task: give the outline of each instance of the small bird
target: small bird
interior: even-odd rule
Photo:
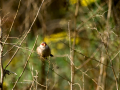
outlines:
[[[39,45],[41,46],[38,46],[36,50],[38,55],[39,55],[44,58],[47,58],[49,56],[53,57],[52,53],[51,55],[51,50],[47,44],[45,43],[47,42],[43,42]]]

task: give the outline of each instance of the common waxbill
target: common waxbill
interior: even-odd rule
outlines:
[[[52,53],[51,55],[51,50],[47,44],[45,43],[47,42],[43,42],[39,45],[41,46],[38,46],[36,52],[37,50],[37,54],[44,58],[47,58],[49,56],[53,57]]]

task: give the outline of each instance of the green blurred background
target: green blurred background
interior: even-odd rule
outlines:
[[[33,52],[29,59],[26,69],[22,76],[16,85],[15,90],[45,90],[45,88],[38,84],[46,85],[47,81],[48,90],[70,90],[71,72],[70,53],[70,49],[69,42],[71,43],[71,48],[73,45],[75,50],[76,51],[72,50],[74,53],[73,57],[74,65],[74,76],[73,90],[116,90],[116,84],[115,75],[118,80],[117,84],[119,85],[120,61],[119,63],[120,55],[119,53],[120,49],[120,30],[119,28],[120,24],[119,20],[120,10],[119,12],[120,4],[120,0],[45,0],[43,3],[38,16],[35,22],[23,43],[20,47],[19,45],[25,34],[29,29],[37,13],[38,9],[42,2],[42,0],[21,0],[21,3],[19,0],[1,0],[2,10],[1,8],[2,14],[2,23],[3,37],[2,41],[4,42],[9,33],[9,36],[4,46],[3,51],[3,66],[5,67],[15,52],[18,46],[20,48],[19,50],[12,60],[11,64],[7,68],[9,71],[17,73],[17,75],[11,74],[6,76],[4,80],[4,90],[12,90],[13,86],[23,70],[23,68],[28,57],[31,52],[37,36],[38,38]],[[50,46],[52,54],[55,56],[48,59],[50,60],[43,61],[40,59],[36,52],[37,45],[38,47],[43,40]],[[114,67],[111,68],[107,66],[111,66],[111,59]],[[70,35],[71,41],[69,41],[69,32],[70,30]],[[17,17],[15,19],[15,16],[18,9]],[[113,73],[112,68],[114,68],[115,74]],[[20,2],[20,7],[18,8],[19,2]],[[13,21],[14,23],[12,27]],[[100,63],[106,64],[104,65]]]

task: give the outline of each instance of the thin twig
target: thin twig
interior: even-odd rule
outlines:
[[[72,82],[68,79],[62,76],[55,71],[53,70],[55,69],[50,68],[51,72],[52,71],[57,75],[63,79],[67,81],[69,82],[67,83],[71,83]],[[92,80],[96,85],[98,85],[97,81],[89,76],[87,73],[88,69],[86,72],[83,72],[82,70],[78,70],[81,72],[86,76]],[[102,87],[100,85],[99,87],[102,89]],[[48,61],[47,63],[49,64]],[[73,85],[75,84],[74,82]]]
[[[74,38],[72,47],[72,51],[70,48],[71,51],[69,52],[71,53],[70,56],[71,70],[71,77],[70,90],[73,90],[74,76],[75,69],[74,66],[74,59],[75,51],[74,51],[76,40],[76,32],[77,34],[76,29],[77,19],[79,7],[79,0],[77,0],[76,9],[75,8],[75,13],[74,26]],[[70,29],[69,28],[69,33],[70,33]],[[71,42],[71,38],[70,41],[68,42]],[[70,36],[69,37],[70,39]],[[71,46],[70,45],[70,47],[71,47]],[[70,34],[69,34],[69,35],[70,35]]]
[[[72,81],[73,83],[72,79],[73,81],[72,76],[73,78],[72,73],[73,73],[72,70],[73,64],[72,63],[73,61],[71,59],[72,52],[71,48],[70,49],[70,57],[69,55],[71,63],[70,65],[71,69],[71,81],[70,86],[70,90],[72,90]],[[70,29],[70,24],[69,26],[70,22],[68,22],[68,27],[69,39],[69,46],[70,48],[71,46],[71,36],[70,38],[71,34]]]
[[[25,70],[30,57],[33,52],[32,52],[35,46],[38,36],[37,36],[33,47],[31,52],[30,53],[24,66],[24,68],[21,74],[15,83],[12,89],[13,90],[15,87],[17,83],[22,76]]]
[[[110,16],[111,16],[111,9],[112,9],[112,0],[109,0],[109,2],[108,2],[108,16],[107,16],[107,27],[106,27],[108,30],[107,30],[109,35],[109,20],[110,20]],[[118,90],[120,88],[118,87],[118,81],[116,76],[116,74],[114,69],[112,60],[110,60],[110,56],[108,52],[108,50],[107,47],[105,47],[107,51],[107,53],[112,67],[112,71],[113,71],[114,77],[116,82],[116,89]],[[108,39],[108,43],[109,43],[109,39]],[[108,37],[109,38],[109,37]],[[108,45],[108,44],[107,44]]]
[[[43,3],[41,3],[36,15],[29,29],[25,34],[26,35],[22,35],[24,36],[22,40],[19,45],[20,47],[27,36],[29,32],[30,32],[32,27],[36,20],[41,8],[44,1],[44,0],[41,2]],[[19,46],[13,55],[8,63],[5,68],[6,69],[13,59],[19,50]]]
[[[21,0],[19,0],[18,8],[13,21],[8,34],[4,42],[6,42],[9,36],[11,31],[16,18],[21,4]],[[3,46],[4,48],[4,43]]]
[[[92,58],[88,56],[85,55],[78,50],[77,49],[73,49],[71,46],[70,48],[76,52],[76,53],[80,54],[86,58],[92,59],[93,60],[101,64],[102,64],[107,67],[112,68],[112,67],[103,63],[102,63],[98,60],[94,58]],[[63,42],[65,45],[69,47],[69,46],[65,43]]]
[[[1,42],[0,45],[0,62],[1,74],[1,81],[0,86],[1,90],[3,90],[3,86],[4,74],[3,65],[2,58],[3,46]],[[2,34],[1,21],[1,14],[0,16],[0,42],[2,39]],[[0,11],[0,13],[1,13],[1,12]]]

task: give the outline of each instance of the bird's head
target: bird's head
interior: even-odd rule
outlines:
[[[40,45],[40,47],[44,48],[44,46],[45,48],[47,44],[46,43],[46,42],[42,42]]]

